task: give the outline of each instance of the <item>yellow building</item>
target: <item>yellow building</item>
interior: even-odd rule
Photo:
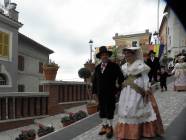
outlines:
[[[144,53],[148,53],[148,46],[150,43],[152,33],[149,32],[149,30],[147,30],[143,33],[130,34],[126,35],[118,35],[118,34],[117,32],[113,38],[114,42],[115,40],[115,45],[119,47],[118,48],[122,50],[124,48],[130,46],[134,46],[136,45],[141,47]]]

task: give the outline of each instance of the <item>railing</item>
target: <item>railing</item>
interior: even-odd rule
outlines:
[[[44,82],[40,83],[44,85],[44,91],[49,92],[48,109],[48,111],[49,115],[53,115],[63,111],[63,109],[72,105],[85,103],[89,98],[89,97],[86,84],[83,82],[65,81],[42,81]]]
[[[1,92],[0,95],[0,123],[2,119],[3,120],[7,120],[20,118],[36,116],[45,115],[48,113],[48,93],[44,92]]]
[[[6,81],[4,80],[0,80],[0,85],[6,85]]]

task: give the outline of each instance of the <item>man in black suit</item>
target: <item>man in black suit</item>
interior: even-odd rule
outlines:
[[[146,62],[147,64],[150,68],[150,70],[148,74],[149,78],[149,82],[152,82],[152,77],[155,83],[156,81],[157,83],[157,73],[160,69],[160,65],[159,60],[156,56],[155,58],[155,52],[151,50],[149,53],[149,57]]]
[[[106,46],[101,46],[99,49],[99,53],[96,54],[96,57],[100,59],[101,59],[101,63],[96,66],[93,78],[93,94],[97,96],[98,97],[99,105],[99,115],[102,120],[102,127],[99,133],[99,135],[104,135],[105,133],[107,138],[112,138],[113,134],[112,121],[114,116],[115,104],[115,95],[117,90],[116,83],[117,81],[120,88],[123,81],[124,81],[124,77],[118,64],[115,63],[110,61],[109,58],[112,54],[112,52],[107,50]]]

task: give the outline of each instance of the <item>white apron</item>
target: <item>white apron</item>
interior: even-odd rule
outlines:
[[[122,89],[119,100],[119,106],[118,110],[119,122],[130,124],[140,124],[140,123],[153,121],[157,119],[154,111],[150,102],[144,104],[143,97],[128,85]],[[127,63],[125,63],[122,67],[122,69],[124,76],[129,75],[135,75],[140,74],[142,75],[135,80],[134,79],[134,83],[145,90],[147,90],[149,86],[148,77],[147,73],[148,73],[150,68],[141,60],[137,60],[130,65]]]

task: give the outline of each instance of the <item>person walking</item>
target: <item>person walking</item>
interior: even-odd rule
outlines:
[[[177,63],[176,63],[174,68],[171,73],[174,74],[175,78],[176,78],[174,84],[174,89],[175,91],[179,91],[183,90],[181,91],[186,91],[186,60],[185,56],[179,56],[177,61],[179,62]]]
[[[149,57],[146,62],[146,63],[150,68],[150,70],[148,74],[149,78],[149,82],[152,82],[153,83],[158,81],[157,78],[157,74],[159,70],[160,72],[160,65],[159,60],[156,56],[155,58],[155,52],[151,50],[149,53]],[[153,81],[152,80],[153,77]]]
[[[164,90],[164,88],[166,92],[167,90],[167,77],[172,75],[169,75],[165,68],[165,66],[161,66],[161,69],[159,73],[158,74],[160,78],[159,80],[160,82],[161,92],[165,91]]]
[[[150,89],[149,84],[148,72],[150,71],[150,68],[144,63],[142,51],[140,47],[128,47],[122,50],[127,62],[123,65],[122,66],[122,71],[124,75],[124,77],[127,77],[123,83],[122,85],[123,87],[121,91],[118,106],[118,118],[115,130],[117,140],[122,140],[127,139],[134,140],[138,140],[143,137],[146,137],[151,138],[157,136],[155,135],[160,135],[160,136],[164,134],[163,126],[158,108],[156,101]]]
[[[120,89],[123,81],[124,81],[124,77],[120,68],[119,65],[111,61],[109,58],[112,54],[112,52],[108,50],[107,50],[106,46],[101,46],[99,49],[99,53],[96,54],[96,57],[101,60],[101,63],[96,66],[95,71],[93,77],[93,86],[92,93],[98,98],[99,106],[99,116],[102,120],[102,127],[99,133],[99,135],[104,135],[105,133],[107,138],[112,138],[113,136],[113,130],[112,123],[114,115],[115,107],[115,97],[117,89],[120,87]],[[120,85],[119,86],[119,87],[116,87],[116,84]]]

